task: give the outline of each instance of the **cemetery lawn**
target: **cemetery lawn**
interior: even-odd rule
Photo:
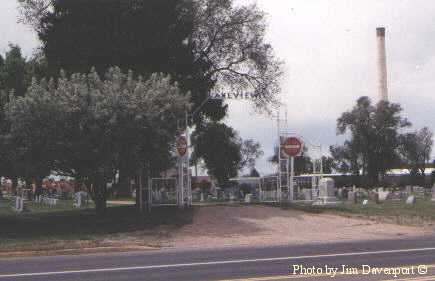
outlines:
[[[361,202],[357,204],[345,203],[332,207],[309,206],[300,204],[295,204],[289,207],[291,208],[313,213],[331,213],[344,216],[366,218],[379,221],[403,225],[424,226],[435,224],[435,203],[428,200],[417,199],[417,201],[415,205],[406,204],[405,201],[398,201],[390,200],[379,203],[370,202],[364,207]]]
[[[11,256],[7,253],[13,252],[17,255],[28,255],[44,253],[48,254],[52,251],[62,251],[55,254],[62,254],[64,249],[66,254],[73,253],[82,253],[87,249],[94,253],[96,249],[109,251],[143,249],[161,247],[161,238],[167,237],[171,232],[192,221],[193,211],[181,211],[176,208],[164,208],[154,209],[151,215],[144,217],[138,215],[134,206],[113,206],[108,208],[105,218],[98,218],[93,209],[80,210],[71,208],[72,204],[66,202],[65,206],[60,205],[55,208],[39,207],[34,206],[30,203],[28,212],[20,214],[15,213],[9,206],[0,206],[0,258]]]

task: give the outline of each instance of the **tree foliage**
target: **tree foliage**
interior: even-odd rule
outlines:
[[[9,44],[9,50],[6,52],[4,60],[1,58],[0,69],[0,88],[7,93],[13,91],[15,95],[19,96],[23,96],[25,92],[26,88],[25,78],[26,76],[26,59],[22,55],[21,48],[17,45]]]
[[[17,150],[23,152],[19,162],[25,164],[25,171],[30,171],[32,176],[46,176],[52,171],[71,176],[86,184],[97,206],[97,212],[104,213],[106,196],[106,183],[111,181],[119,166],[119,159],[127,153],[132,166],[137,169],[143,167],[160,166],[162,162],[169,161],[175,138],[178,133],[177,121],[189,107],[188,98],[179,94],[178,86],[172,83],[170,77],[159,74],[151,75],[149,79],[135,79],[132,72],[125,74],[118,68],[110,68],[103,81],[94,70],[88,74],[74,74],[67,77],[63,72],[56,84],[54,80],[37,82],[35,78],[25,97],[14,98],[6,107],[6,116],[11,124],[11,138],[16,141]]]
[[[159,72],[170,74],[173,80],[178,81],[182,94],[190,92],[192,108],[197,110],[212,90],[248,91],[256,94],[258,98],[253,101],[256,108],[266,110],[277,103],[277,96],[280,90],[281,62],[275,57],[272,47],[265,40],[266,25],[264,15],[255,5],[235,5],[232,0],[150,0],[146,1],[102,0],[18,0],[21,8],[21,20],[32,25],[38,33],[50,75],[56,75],[61,67],[69,73],[84,72],[94,66],[101,75],[109,66],[117,65],[124,69],[130,69],[146,77],[152,73]],[[208,122],[218,122],[226,116],[227,108],[223,101],[209,100],[193,117],[197,131],[206,130]],[[130,170],[128,157],[119,161],[125,163],[120,172],[121,176]],[[206,158],[206,155],[199,155],[200,147],[194,147],[199,158]]]
[[[247,139],[242,141],[241,142],[241,152],[242,160],[240,164],[241,168],[247,168],[254,169],[255,165],[257,159],[261,157],[264,153],[261,148],[261,147],[260,143],[256,142],[252,139]]]
[[[228,183],[229,179],[237,176],[238,172],[241,168],[242,159],[241,150],[241,142],[236,132],[231,128],[221,123],[216,123],[209,123],[205,129],[197,134],[193,139],[198,155],[203,155],[204,162],[209,174],[218,180],[219,185],[224,186]]]
[[[402,162],[408,167],[412,174],[419,174],[424,177],[425,173],[426,166],[430,159],[433,143],[433,134],[428,127],[424,127],[419,131],[402,135],[399,150]]]
[[[233,0],[164,0],[132,1],[114,0],[110,1],[98,0],[91,1],[81,0],[19,0],[21,11],[21,20],[32,25],[38,33],[43,45],[43,49],[53,75],[61,68],[74,72],[84,72],[94,65],[100,73],[114,64],[132,70],[145,76],[150,73],[159,72],[167,73],[180,82],[181,90],[192,92],[192,101],[195,106],[199,105],[206,97],[211,89],[227,89],[249,91],[259,95],[254,104],[259,108],[265,109],[277,102],[276,98],[280,90],[278,81],[281,75],[281,62],[275,57],[272,47],[265,40],[266,25],[263,12],[255,5],[234,5]],[[224,117],[226,108],[219,104],[209,103],[202,112],[218,121]],[[199,114],[197,118],[198,123],[203,115]]]
[[[402,108],[397,104],[381,101],[377,105],[373,105],[368,97],[360,97],[353,109],[342,114],[337,121],[337,130],[338,134],[350,134],[350,139],[341,147],[332,147],[331,152],[334,157],[339,161],[344,159],[342,166],[350,171],[354,174],[359,174],[360,168],[363,175],[367,176],[370,184],[377,183],[380,178],[385,175],[386,171],[394,166],[398,160],[397,150],[400,144],[400,136],[399,129],[410,126],[408,120],[400,116]]]

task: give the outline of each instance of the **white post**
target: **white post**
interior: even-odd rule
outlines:
[[[289,192],[289,201],[291,202],[295,199],[293,198],[294,192],[294,157],[290,157],[290,175]]]
[[[187,145],[186,152],[186,168],[187,172],[186,179],[186,187],[183,187],[186,189],[187,193],[187,206],[190,207],[191,205],[191,188],[190,169],[190,152],[189,148],[190,144],[189,125],[189,115],[187,111],[186,112],[186,141]],[[183,191],[183,198],[184,196],[185,195]],[[183,199],[183,204],[184,202],[184,197]]]
[[[183,197],[184,199],[184,181],[183,160],[181,155],[179,158],[179,178],[178,197],[178,202],[179,208],[183,208],[184,202]]]

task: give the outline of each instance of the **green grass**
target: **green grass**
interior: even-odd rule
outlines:
[[[50,249],[58,247],[67,248],[74,243],[83,244],[87,246],[98,246],[105,238],[115,235],[119,237],[126,234],[138,231],[146,231],[151,234],[161,226],[167,226],[171,228],[178,228],[192,221],[193,211],[189,210],[181,211],[176,208],[155,208],[150,215],[144,216],[138,214],[134,206],[109,207],[104,218],[97,217],[93,209],[73,209],[68,202],[63,205],[61,204],[55,208],[39,207],[29,203],[29,211],[19,214],[15,213],[10,207],[0,207],[0,251],[39,249],[44,248]]]
[[[378,204],[371,202],[364,206],[362,203],[355,204],[349,203],[343,203],[333,207],[312,206],[299,204],[294,204],[290,206],[286,206],[285,208],[291,208],[313,213],[334,213],[342,215],[353,215],[384,220],[401,224],[406,224],[419,225],[429,223],[435,223],[435,203],[428,200],[418,199],[417,200],[416,204],[412,205],[406,204],[405,201],[396,201],[390,200],[382,202]]]

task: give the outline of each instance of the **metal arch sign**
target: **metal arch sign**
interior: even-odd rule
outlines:
[[[187,141],[186,137],[182,136],[180,136],[177,141],[177,149],[178,155],[182,157],[182,156],[186,155],[187,151]]]
[[[294,137],[290,137],[286,139],[285,139],[282,145],[282,149],[284,153],[290,157],[295,157],[299,155],[302,151],[303,144],[302,143],[298,138]]]

